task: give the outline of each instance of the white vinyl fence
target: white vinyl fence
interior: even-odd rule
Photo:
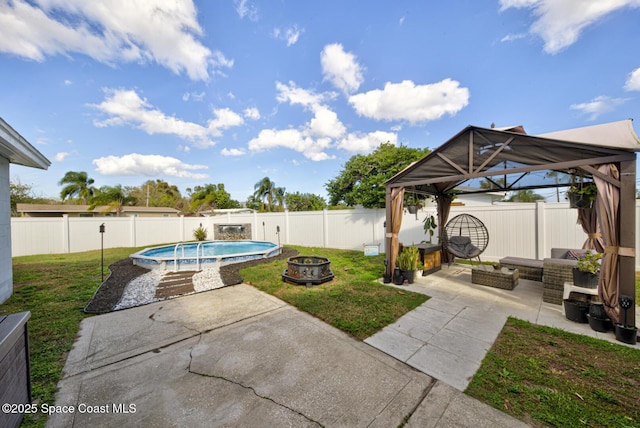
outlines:
[[[270,241],[275,243],[317,247],[363,250],[365,245],[379,244],[381,252],[385,252],[385,209],[357,209],[350,210],[268,213],[246,213],[207,217],[113,217],[11,218],[12,256],[66,253],[100,249],[102,244],[105,248],[151,246],[193,240],[193,231],[201,225],[206,228],[212,240],[215,224],[251,224],[252,239]],[[541,259],[549,256],[551,248],[580,248],[587,237],[577,223],[577,211],[568,207],[568,203],[509,203],[507,204],[452,207],[449,219],[464,212],[475,216],[484,222],[489,232],[489,244],[482,258],[488,261],[496,261],[506,255]],[[428,239],[423,230],[422,222],[426,215],[436,215],[435,207],[422,209],[417,215],[405,213],[399,238],[407,246]],[[636,209],[636,252],[640,253],[640,229],[637,202]],[[99,233],[100,224],[105,224],[104,236]]]

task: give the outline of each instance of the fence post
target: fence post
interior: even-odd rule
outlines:
[[[329,240],[328,219],[328,211],[325,207],[325,209],[323,209],[323,246],[324,248],[328,248],[329,244]]]
[[[180,226],[180,232],[179,237],[180,235],[180,241],[183,242],[185,241],[185,226],[184,221],[185,217],[184,214],[181,214],[180,217],[179,228]]]
[[[70,245],[70,235],[69,218],[68,214],[63,214],[62,217],[62,224],[63,252],[69,253],[71,252]]]
[[[546,213],[545,209],[546,207],[544,201],[537,201],[536,204],[535,214],[536,234],[536,238],[535,242],[536,248],[536,258],[539,260],[545,259],[546,249],[545,233]]]
[[[137,215],[133,214],[130,218],[130,235],[131,247],[136,247],[136,241],[137,243],[136,234],[136,219]]]
[[[289,230],[289,210],[287,209],[286,208],[284,212],[285,214],[284,220],[285,236],[285,240],[284,244],[289,244],[290,240]]]

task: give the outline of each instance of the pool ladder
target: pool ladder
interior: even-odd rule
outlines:
[[[179,268],[177,255],[178,253],[178,249],[181,248],[182,250],[181,254],[181,258],[184,259],[184,243],[177,243],[174,248],[174,272],[178,272]],[[196,270],[200,271],[200,249],[202,246],[203,242],[198,242],[196,249]],[[203,252],[202,257],[204,257],[204,247],[202,251]]]

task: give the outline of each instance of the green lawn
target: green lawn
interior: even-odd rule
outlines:
[[[574,427],[640,427],[640,350],[552,328],[535,325],[510,317],[467,389],[466,393],[520,419],[533,426]]]
[[[386,286],[375,281],[383,276],[384,264],[384,256],[364,256],[363,251],[354,251],[319,248],[294,247],[302,255],[313,255],[328,257],[331,261],[330,266],[336,277],[330,282],[309,288],[282,282],[281,275],[288,265],[285,259],[240,270],[245,282],[286,302],[361,340],[373,334],[427,300],[427,296]]]
[[[534,426],[608,426],[623,427],[640,426],[640,350],[510,319],[469,386],[467,393]],[[17,257],[13,259],[14,277],[14,295],[0,307],[0,315],[31,310],[32,317],[29,323],[33,396],[35,403],[53,404],[56,387],[67,355],[78,331],[80,321],[87,316],[83,309],[101,282],[100,250],[81,253]],[[428,297],[374,282],[383,274],[383,256],[365,257],[361,251],[351,251],[295,247],[303,255],[318,255],[329,257],[336,278],[328,283],[310,288],[283,283],[280,276],[287,265],[285,259],[241,270],[245,281],[303,310],[359,339],[364,339],[424,302]],[[138,248],[105,249],[105,266],[136,252]],[[22,426],[45,426],[45,418],[25,418]]]
[[[80,253],[18,257],[13,259],[13,275],[14,291],[12,297],[0,306],[0,316],[25,311],[31,311],[31,318],[28,322],[33,403],[54,405],[56,388],[66,357],[72,346],[81,320],[88,316],[82,311],[101,283],[101,251],[92,251]],[[116,261],[127,257],[139,249],[125,248],[104,250],[105,267]],[[45,417],[27,415],[21,426],[44,426]]]

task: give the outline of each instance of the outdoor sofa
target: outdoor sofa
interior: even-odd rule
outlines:
[[[562,304],[564,288],[564,282],[573,282],[573,268],[577,266],[577,259],[583,256],[587,250],[579,249],[553,248],[552,247],[550,257],[543,260],[530,259],[517,257],[507,257],[500,259],[500,267],[517,268],[521,279],[526,279],[543,282],[543,301],[555,304]]]

